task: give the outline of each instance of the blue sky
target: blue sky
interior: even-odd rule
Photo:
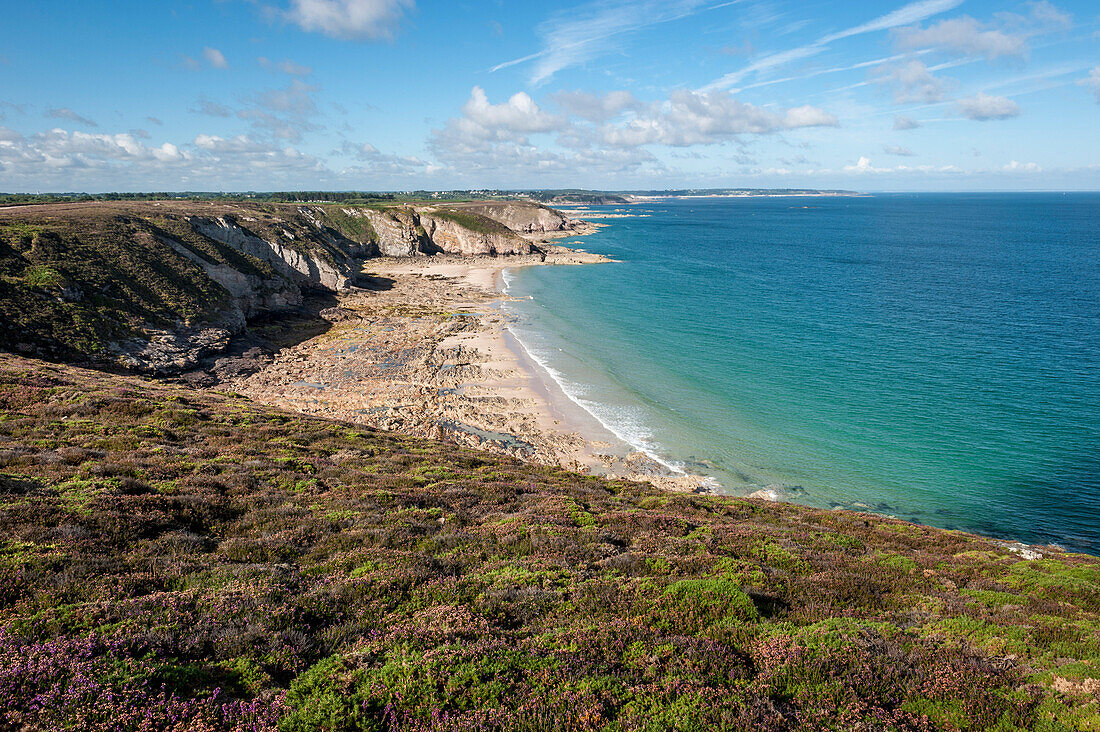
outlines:
[[[1100,9],[1093,0],[854,2],[775,0],[661,0],[580,2],[434,2],[427,0],[194,0],[190,2],[0,1],[0,191],[541,188],[800,187],[899,190],[1100,189]]]

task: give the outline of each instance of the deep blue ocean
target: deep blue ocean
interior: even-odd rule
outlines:
[[[1100,194],[894,194],[860,198],[763,198],[674,200],[589,210],[630,214],[575,245],[622,260],[610,265],[524,268],[507,273],[511,295],[532,297],[510,305],[517,336],[572,397],[627,441],[684,470],[712,475],[727,493],[742,494],[767,486],[781,486],[784,499],[811,505],[871,510],[937,526],[1100,554]]]

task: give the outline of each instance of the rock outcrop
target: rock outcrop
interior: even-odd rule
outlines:
[[[455,212],[448,208],[424,207],[397,207],[386,210],[345,208],[341,211],[348,216],[365,218],[376,233],[379,255],[393,257],[405,257],[443,253],[467,256],[486,255],[529,254],[536,250],[531,243],[516,234],[514,230],[494,219],[477,213]]]
[[[577,223],[555,210],[537,203],[514,201],[490,201],[454,204],[447,204],[448,209],[475,214],[495,221],[515,232],[527,234],[572,231]]]
[[[447,216],[446,212],[427,212],[419,214],[419,220],[427,238],[435,248],[442,252],[450,254],[458,254],[463,256],[529,254],[535,249],[529,241],[515,235],[512,231],[474,230]]]
[[[239,270],[226,263],[211,262],[193,252],[180,242],[167,236],[158,236],[159,240],[198,266],[213,280],[231,295],[243,321],[260,315],[291,310],[301,305],[303,301],[301,288],[281,277],[264,277]]]
[[[402,208],[381,211],[364,208],[343,208],[342,210],[346,215],[367,220],[375,232],[377,249],[381,256],[394,257],[407,257],[425,253],[423,230],[418,230],[419,221],[414,211]]]
[[[199,234],[229,246],[242,253],[250,255],[274,265],[280,273],[288,276],[299,285],[320,287],[334,291],[347,288],[354,273],[352,258],[346,254],[341,257],[325,257],[325,249],[295,247],[293,235],[286,230],[282,239],[264,239],[243,228],[231,215],[215,218],[191,217],[187,220]]]

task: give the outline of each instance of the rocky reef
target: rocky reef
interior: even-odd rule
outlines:
[[[355,286],[364,260],[374,257],[417,257],[443,253],[464,256],[540,254],[534,233],[568,231],[571,221],[544,206],[519,202],[472,204],[371,206],[192,202],[188,201],[35,205],[0,210],[0,334],[6,347],[19,353],[160,374],[176,374],[192,368],[204,358],[226,350],[232,337],[243,333],[251,319],[299,310],[308,292],[338,292]]]

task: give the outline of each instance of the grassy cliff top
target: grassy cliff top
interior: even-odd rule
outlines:
[[[660,493],[646,485],[609,481],[258,406],[242,398],[0,355],[0,729],[290,730],[985,729],[1091,730],[1100,726],[1100,559],[1052,551],[1028,561],[992,541],[876,516],[728,498]]]
[[[200,323],[214,322],[231,297],[194,263],[171,248],[164,240],[175,237],[207,261],[232,263],[243,271],[263,277],[275,276],[267,264],[194,234],[177,216],[148,204],[95,203],[30,206],[0,211],[0,338],[9,348],[21,343],[58,357],[88,356],[103,350],[109,342],[123,338],[143,326],[162,327],[177,321]]]

